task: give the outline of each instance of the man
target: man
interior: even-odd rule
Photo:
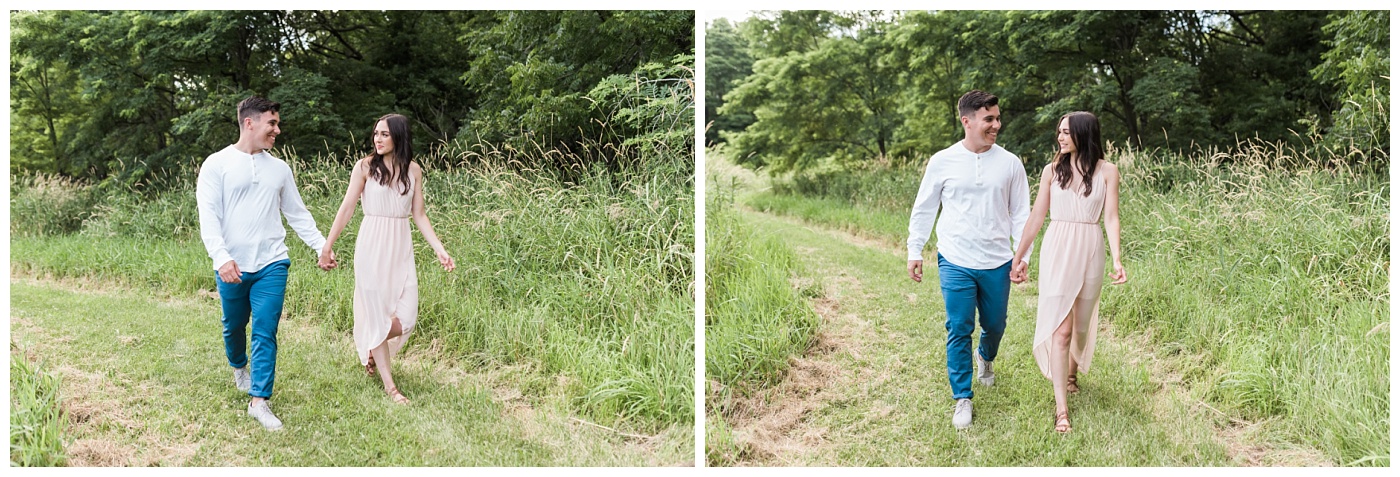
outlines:
[[[937,250],[939,278],[946,309],[946,350],[948,375],[955,404],[952,422],[957,429],[970,427],[973,415],[971,385],[973,361],[977,364],[978,381],[990,387],[995,379],[992,367],[1005,327],[1011,277],[1011,260],[1030,211],[1028,183],[1024,168],[1018,157],[994,144],[1001,125],[997,96],[973,89],[958,100],[958,110],[965,135],[963,140],[935,154],[929,162],[912,209],[907,243],[909,276],[916,282],[922,282],[923,268],[922,251],[937,218]],[[982,329],[978,351],[973,356],[970,336],[974,329],[974,316]]]
[[[287,163],[267,153],[280,131],[280,104],[254,95],[240,102],[237,113],[240,129],[239,142],[209,156],[200,168],[196,191],[201,235],[214,269],[223,311],[223,336],[228,363],[232,368],[236,388],[251,395],[247,413],[269,430],[280,430],[283,424],[271,411],[267,401],[272,393],[277,352],[276,335],[282,311],[290,261],[284,240],[286,235],[279,212],[314,253],[319,253],[326,240],[317,228],[314,219],[302,201]],[[251,362],[247,353],[247,328],[251,322]]]

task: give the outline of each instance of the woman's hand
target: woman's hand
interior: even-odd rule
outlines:
[[[318,260],[318,267],[328,271],[338,266],[338,265],[335,259],[334,253],[329,244],[323,248]]]
[[[444,267],[445,270],[450,272],[455,269],[455,263],[448,253],[444,250],[437,250],[436,254],[440,264]]]
[[[1010,277],[1011,281],[1018,284],[1027,281],[1028,277],[1028,263],[1018,258],[1012,260],[1013,261],[1010,273]]]
[[[1115,260],[1114,265],[1114,272],[1110,276],[1114,281],[1110,284],[1117,285],[1125,283],[1128,279],[1125,269],[1121,262]]]

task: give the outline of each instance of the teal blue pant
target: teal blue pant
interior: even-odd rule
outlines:
[[[285,259],[270,264],[255,272],[243,272],[240,276],[242,283],[226,283],[215,274],[223,310],[223,333],[226,355],[229,365],[235,368],[250,367],[252,385],[248,395],[254,397],[271,398],[275,373],[277,347],[276,336],[283,308],[288,272],[290,261]],[[246,330],[251,322],[252,333],[251,342],[251,364],[247,351],[249,343]]]
[[[1010,286],[1010,261],[997,268],[986,270],[966,268],[947,262],[940,253],[938,259],[939,280],[947,314],[945,325],[947,332],[946,345],[947,367],[953,399],[973,398],[971,385],[974,372],[971,337],[977,323],[981,325],[978,353],[988,362],[994,361],[1005,330]]]

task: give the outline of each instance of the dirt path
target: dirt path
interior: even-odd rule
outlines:
[[[944,358],[943,306],[934,269],[927,269],[925,283],[916,285],[905,276],[903,248],[898,244],[811,225],[789,218],[744,209],[743,216],[755,228],[783,238],[804,260],[808,273],[794,280],[817,280],[825,294],[811,302],[823,319],[814,346],[803,356],[790,359],[791,368],[780,383],[739,404],[729,420],[737,440],[749,450],[741,465],[928,465],[947,466],[1100,465],[1105,466],[1328,465],[1318,451],[1273,449],[1251,438],[1261,424],[1232,421],[1188,393],[1168,360],[1154,358],[1145,336],[1120,336],[1104,316],[1094,368],[1080,377],[1084,391],[1070,399],[1075,431],[1063,437],[1052,432],[1050,389],[1030,354],[1036,299],[1034,282],[1013,287],[1007,329],[997,361],[998,384],[990,388],[974,384],[976,415],[972,429],[958,433],[950,426],[951,408]]]
[[[11,359],[27,359],[59,374],[62,404],[69,421],[62,432],[71,466],[305,466],[619,466],[693,465],[693,443],[690,426],[677,426],[655,436],[626,435],[582,420],[570,411],[568,395],[552,391],[555,378],[537,373],[525,365],[476,367],[460,365],[435,342],[416,342],[394,361],[396,382],[414,402],[405,408],[389,404],[377,379],[367,377],[357,365],[348,331],[336,331],[302,316],[285,316],[279,327],[278,367],[273,406],[286,426],[281,432],[264,432],[244,414],[247,396],[233,389],[223,354],[217,301],[210,297],[162,297],[79,280],[58,281],[11,275]]]

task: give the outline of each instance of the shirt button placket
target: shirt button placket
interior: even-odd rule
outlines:
[[[979,186],[983,185],[983,181],[981,171],[982,158],[981,154],[976,154],[976,169],[975,184]]]

